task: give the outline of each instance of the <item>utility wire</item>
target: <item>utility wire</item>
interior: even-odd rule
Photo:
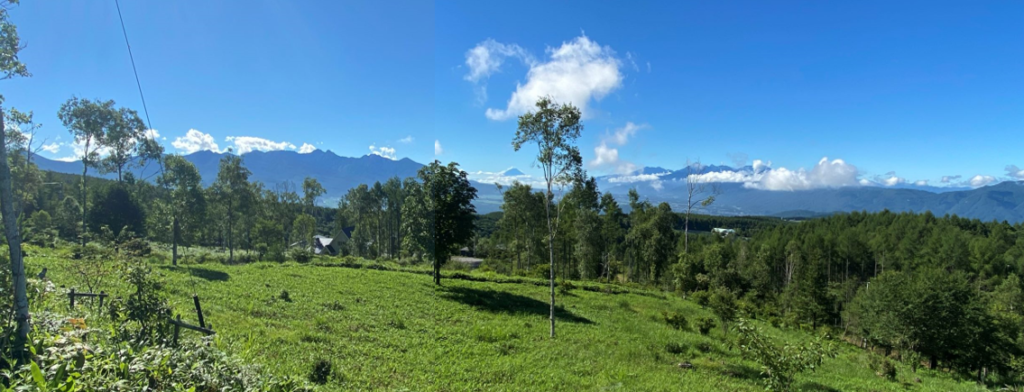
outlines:
[[[148,128],[152,129],[152,122],[151,122],[143,91],[131,49],[121,11],[119,5],[119,1],[115,0],[115,4],[117,9],[120,22],[133,69],[133,71],[137,84],[146,117],[147,125]],[[186,265],[186,267],[189,272],[190,279],[194,295],[196,295],[195,278],[191,266]]]
[[[115,4],[117,8],[118,14],[126,44],[130,58],[138,88],[146,116],[147,126],[152,130],[152,123],[151,123],[146,103],[138,74],[128,38],[125,26],[119,5],[119,1],[115,0]]]

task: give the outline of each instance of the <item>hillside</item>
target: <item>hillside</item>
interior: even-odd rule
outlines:
[[[717,327],[706,337],[690,329],[679,332],[662,321],[662,311],[679,312],[691,321],[711,313],[673,295],[639,291],[634,294],[610,294],[576,289],[559,296],[558,339],[547,338],[546,288],[542,284],[478,282],[446,279],[442,288],[433,286],[425,274],[310,265],[262,263],[236,266],[209,264],[174,267],[164,264],[154,266],[166,283],[164,293],[186,320],[194,316],[191,299],[193,291],[200,295],[207,321],[219,332],[214,343],[246,360],[266,365],[276,373],[305,375],[316,360],[329,359],[336,373],[323,390],[531,390],[758,391],[763,390],[757,364],[741,357],[734,343],[735,333],[724,336]],[[915,373],[901,367],[897,383],[877,377],[869,366],[871,354],[843,344],[836,359],[827,360],[820,370],[797,377],[798,390],[829,391],[902,391],[910,384],[918,391],[974,391],[979,389],[971,382],[958,383],[943,373],[922,369]],[[29,273],[48,266],[51,280],[74,287],[72,260],[45,256],[34,248],[28,262]],[[811,338],[806,333],[763,326],[777,339],[796,342]],[[127,289],[116,286],[107,279],[106,292],[125,293]],[[500,279],[496,275],[473,275],[479,279]],[[682,362],[693,364],[692,370],[678,367]]]

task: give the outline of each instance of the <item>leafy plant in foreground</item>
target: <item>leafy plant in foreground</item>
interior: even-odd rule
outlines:
[[[740,335],[740,348],[745,355],[762,365],[762,374],[768,377],[764,380],[767,391],[790,391],[794,376],[808,369],[813,370],[820,366],[825,358],[834,356],[834,351],[830,343],[824,345],[819,337],[804,345],[797,345],[785,344],[780,348],[758,329],[742,318],[737,325],[737,329]]]

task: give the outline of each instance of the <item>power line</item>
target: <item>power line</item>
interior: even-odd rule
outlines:
[[[152,129],[152,124],[149,115],[148,110],[139,78],[131,48],[126,31],[118,0],[115,0],[115,4],[117,8],[118,14],[126,44],[130,58],[141,99],[146,117],[148,128]]]

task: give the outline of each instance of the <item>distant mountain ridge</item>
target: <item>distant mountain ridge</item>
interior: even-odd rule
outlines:
[[[717,183],[721,192],[714,203],[704,212],[722,215],[771,215],[794,216],[795,211],[809,215],[831,214],[836,212],[889,210],[919,212],[930,211],[936,215],[955,214],[963,217],[1014,222],[1024,221],[1024,181],[1008,181],[998,184],[979,188],[939,192],[926,188],[859,186],[793,191],[771,191],[748,188],[738,183]],[[244,164],[252,173],[251,180],[260,181],[271,188],[283,183],[299,189],[307,176],[317,179],[327,191],[322,203],[332,205],[350,189],[361,184],[370,184],[396,176],[402,178],[414,176],[423,165],[407,158],[395,160],[375,155],[356,157],[341,157],[329,151],[318,150],[305,155],[292,151],[252,152],[242,155]],[[657,187],[649,181],[625,182],[611,182],[612,176],[598,177],[600,192],[611,192],[625,208],[629,189],[636,187],[642,196],[655,203],[668,202],[676,211],[683,210],[685,198],[683,188],[688,170],[669,170],[658,167],[644,167],[633,175],[660,175]],[[215,181],[223,154],[205,151],[183,156],[199,168],[205,186]],[[500,209],[501,195],[493,184],[472,182],[478,190],[477,209],[481,214]],[[81,162],[62,162],[34,156],[33,160],[41,169],[70,174],[82,174]],[[132,172],[137,178],[152,180],[160,169],[154,163]],[[701,173],[721,171],[752,171],[751,166],[735,169],[729,166],[702,166]],[[518,169],[511,168],[502,173],[507,176],[524,176]],[[101,175],[96,169],[90,169],[90,175],[114,179],[112,174]]]

